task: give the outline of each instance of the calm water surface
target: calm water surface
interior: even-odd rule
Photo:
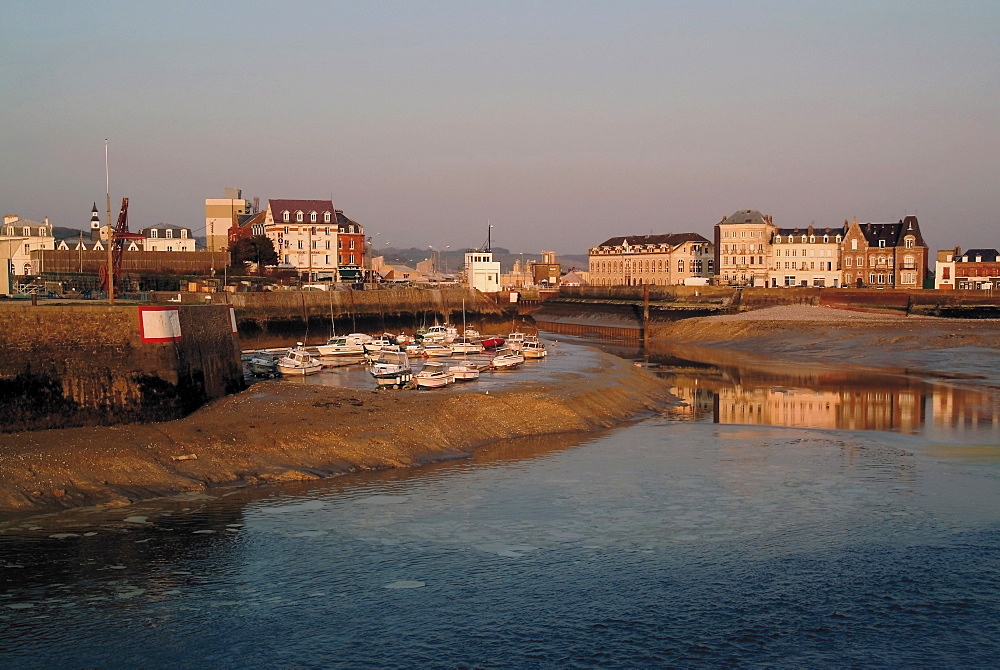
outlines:
[[[467,461],[402,472],[371,473],[325,481],[153,501],[116,511],[83,510],[8,524],[0,538],[0,665],[7,667],[631,667],[682,665],[997,667],[1000,635],[1000,453],[994,400],[981,394],[907,381],[823,377],[828,373],[797,369],[792,375],[676,360],[667,372],[686,404],[608,433],[500,443]],[[562,344],[553,366],[566,366],[574,347]]]

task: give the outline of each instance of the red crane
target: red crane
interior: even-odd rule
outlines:
[[[109,289],[113,289],[115,277],[120,277],[123,256],[126,242],[130,240],[144,240],[144,235],[130,232],[128,226],[128,203],[129,199],[125,197],[122,202],[117,224],[112,232],[112,238],[109,242],[112,246],[112,265],[113,271],[111,281],[108,281],[108,269],[106,265],[101,265],[99,272],[100,281],[103,288],[110,293]]]

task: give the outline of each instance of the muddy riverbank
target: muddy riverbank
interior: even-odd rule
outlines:
[[[243,393],[219,400],[180,420],[153,424],[40,431],[0,435],[0,515],[37,512],[92,505],[126,505],[133,501],[219,486],[314,479],[356,471],[404,467],[465,456],[477,447],[504,438],[595,430],[614,425],[670,399],[665,382],[613,356],[597,353],[581,370],[538,381],[528,381],[499,392],[390,392],[264,382]]]
[[[775,359],[780,363],[815,362],[839,366],[865,366],[890,372],[951,379],[1000,391],[1000,319],[971,320],[917,316],[893,313],[857,311],[824,307],[797,305],[767,308],[730,315],[688,319],[659,327],[651,332],[651,348],[660,343],[690,343],[740,352],[745,356]]]

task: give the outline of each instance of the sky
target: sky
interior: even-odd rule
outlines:
[[[131,229],[164,222],[204,231],[204,201],[237,186],[247,198],[330,198],[373,237],[376,247],[479,247],[492,224],[492,243],[520,254],[549,249],[576,255],[616,235],[696,232],[711,238],[714,223],[739,209],[759,209],[781,227],[842,225],[845,220],[892,221],[916,213],[930,249],[1000,247],[1000,38],[1000,2],[627,2],[419,2],[65,2],[0,0],[0,209],[37,221],[47,216],[54,225],[87,228],[94,201],[105,217],[105,143],[108,139],[112,208],[129,196]]]

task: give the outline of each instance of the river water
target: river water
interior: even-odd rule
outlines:
[[[358,474],[325,481],[180,496],[113,510],[81,510],[7,524],[0,536],[0,664],[4,667],[603,667],[767,665],[780,667],[939,666],[997,667],[1000,633],[1000,408],[992,396],[924,381],[799,366],[740,367],[738,360],[680,360],[674,351],[646,356],[685,402],[606,433],[528,439],[493,445],[469,460],[404,471]],[[567,366],[576,347],[563,341],[544,365]]]

